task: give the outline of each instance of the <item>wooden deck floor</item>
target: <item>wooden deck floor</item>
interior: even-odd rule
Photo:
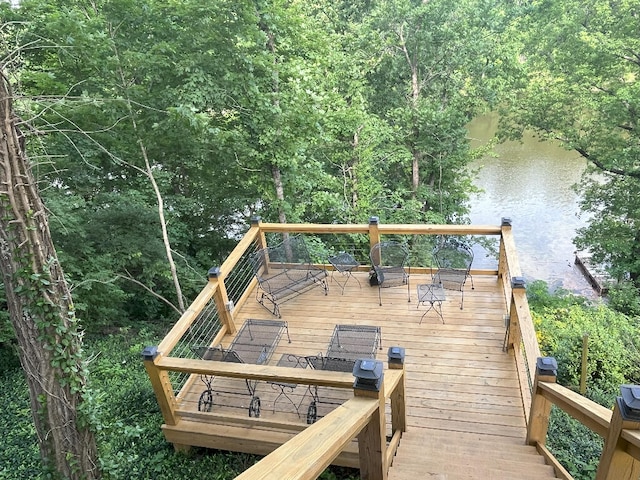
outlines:
[[[288,321],[291,344],[282,338],[270,363],[275,364],[282,354],[310,355],[325,351],[335,324],[356,324],[380,326],[382,330],[382,349],[378,351],[378,359],[385,361],[389,346],[403,346],[406,350],[406,382],[408,430],[403,437],[389,474],[391,480],[413,478],[444,479],[555,479],[552,468],[546,465],[533,447],[525,446],[525,423],[513,357],[503,352],[505,303],[495,276],[473,276],[475,290],[468,284],[465,290],[464,310],[459,309],[460,292],[448,292],[443,307],[444,325],[434,311],[428,312],[420,326],[418,321],[427,307],[416,305],[416,285],[428,282],[427,276],[411,275],[411,302],[407,302],[407,288],[397,287],[382,290],[383,307],[378,305],[378,289],[368,285],[366,273],[356,273],[362,286],[350,278],[343,295],[336,282],[330,281],[328,297],[318,287],[281,305],[282,320]],[[261,383],[257,388],[262,402],[259,424],[272,439],[273,447],[306,426],[306,409],[310,399],[306,387],[300,386],[291,393],[292,403],[281,397],[274,408],[273,402],[280,389]],[[223,418],[230,415],[247,424],[249,399],[244,381],[228,380],[226,385],[216,384],[216,390],[238,392],[226,398],[224,393],[216,397],[214,410],[229,437],[218,444],[204,443],[215,448],[250,451],[251,435],[259,435],[255,422],[251,423],[251,431],[227,424]],[[180,412],[196,431],[203,416],[197,412],[197,400],[204,387],[197,381],[181,403]],[[273,319],[273,315],[252,299],[235,313],[238,328],[247,319]],[[318,414],[322,415],[344,396],[328,389],[320,395],[324,401]],[[289,431],[269,431],[271,421],[285,418],[290,422]],[[350,464],[357,459],[355,448],[341,459],[341,464]],[[168,431],[164,432],[177,443],[185,439],[178,431]],[[267,454],[272,447],[265,443],[261,453]],[[294,404],[300,404],[300,417],[296,412]],[[211,414],[207,414],[207,423],[212,421]]]

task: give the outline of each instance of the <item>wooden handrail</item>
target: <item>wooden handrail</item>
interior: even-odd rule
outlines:
[[[542,395],[569,415],[602,437],[606,437],[607,432],[611,419],[612,411],[567,388],[556,383],[540,382],[538,385]]]
[[[351,373],[327,371],[323,370],[305,369],[286,367],[214,361],[209,360],[191,359],[169,357],[160,359],[156,364],[157,369],[203,375],[212,375],[225,377],[267,381],[268,382],[293,383],[341,388],[353,388],[353,377]]]
[[[380,234],[391,235],[389,234],[408,235],[414,234],[421,235],[501,235],[501,227],[492,225],[439,225],[417,224],[377,224]],[[370,227],[368,224],[292,224],[270,223],[260,223],[260,229],[265,232],[272,233],[284,232],[299,233],[313,233],[317,234],[326,233],[335,233],[350,234],[357,233],[368,234]]]
[[[236,480],[276,480],[287,479],[291,480],[317,478],[335,458],[367,424],[379,406],[376,398],[354,397],[338,407],[265,457],[259,462],[237,477]]]
[[[170,331],[163,339],[158,346],[158,351],[167,357],[203,309],[213,297],[218,284],[215,280],[211,279],[183,314]]]
[[[353,374],[346,372],[337,372],[325,370],[304,369],[266,365],[246,364],[195,359],[187,359],[171,357],[163,357],[158,359],[155,366],[159,371],[170,371],[203,375],[208,375],[255,380],[278,383],[290,383],[349,389],[353,388]],[[391,392],[395,390],[403,375],[403,370],[389,370],[385,372],[384,382],[385,392]]]
[[[640,473],[640,422],[626,419],[620,406],[622,398],[618,398],[613,411],[612,411],[573,391],[556,383],[553,376],[550,381],[540,381],[537,374],[531,418],[535,419],[529,424],[528,441],[537,445],[539,451],[545,452],[545,456],[552,456],[544,446],[546,438],[546,425],[541,422],[548,422],[550,406],[546,402],[553,404],[603,438],[604,444],[596,475],[596,480],[637,480]],[[560,464],[553,464],[560,478],[570,479],[572,478]],[[531,428],[538,429],[534,434]]]

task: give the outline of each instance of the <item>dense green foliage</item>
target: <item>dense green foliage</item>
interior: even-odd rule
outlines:
[[[592,305],[583,298],[561,290],[550,294],[545,282],[537,281],[528,286],[528,298],[543,355],[555,357],[558,363],[558,383],[577,391],[580,385],[583,336],[588,335],[588,349],[586,387],[586,396],[606,407],[611,408],[622,384],[640,384],[640,330],[638,317],[630,317],[614,310],[603,304]],[[593,480],[603,443],[602,438],[558,409],[554,407],[548,431],[548,447],[577,480]]]
[[[89,342],[91,376],[103,471],[113,479],[137,475],[147,478],[176,469],[172,478],[190,478],[209,470],[225,479],[235,471],[234,462],[252,462],[251,458],[199,452],[187,460],[170,450],[160,436],[160,418],[137,356],[150,337],[144,326],[162,329],[175,321],[180,300],[168,259],[172,252],[185,299],[194,298],[209,267],[220,263],[255,214],[268,221],[364,223],[373,214],[386,223],[465,223],[468,197],[474,190],[467,164],[483,152],[471,150],[464,126],[479,112],[501,106],[504,137],[518,137],[526,127],[581,153],[595,168],[579,187],[585,211],[595,214],[580,235],[577,246],[591,249],[595,260],[609,264],[615,277],[630,279],[612,291],[610,307],[592,306],[565,294],[549,295],[541,285],[529,288],[543,351],[559,359],[561,384],[577,386],[582,335],[591,335],[588,395],[607,405],[622,382],[638,380],[637,333],[640,227],[637,107],[640,48],[637,33],[638,11],[634,2],[576,1],[487,2],[483,0],[273,1],[115,0],[94,1],[24,0],[18,10],[0,1],[2,68],[16,84],[27,145],[50,216],[52,233],[83,325],[90,333],[115,336]],[[28,423],[27,395],[9,346],[13,336],[3,308],[0,312],[0,345],[3,404],[8,406],[9,448],[0,453],[0,478],[38,476],[37,452]],[[573,423],[556,412],[550,430],[550,446],[578,478],[589,478],[599,444]],[[162,236],[161,213],[166,217],[167,239]]]
[[[640,211],[638,202],[640,187],[640,132],[637,104],[640,93],[637,79],[640,72],[640,40],[638,36],[638,7],[636,1],[570,0],[538,0],[525,3],[512,24],[514,39],[522,44],[521,87],[512,91],[513,99],[502,109],[503,135],[519,137],[525,129],[533,129],[541,138],[554,139],[570,150],[574,150],[587,159],[591,167],[578,187],[582,201],[582,209],[589,214],[589,225],[579,232],[576,245],[580,249],[590,249],[595,262],[606,265],[616,279],[630,278],[637,291],[640,274]]]
[[[162,423],[162,416],[141,360],[140,353],[145,345],[157,344],[160,337],[149,330],[138,331],[122,329],[112,334],[86,340],[86,348],[91,360],[91,376],[90,389],[94,410],[101,467],[105,478],[115,480],[165,478],[175,480],[190,480],[203,477],[220,480],[233,478],[257,461],[260,457],[194,448],[189,454],[176,453],[171,444],[167,443],[159,427]],[[0,451],[0,480],[32,479],[44,479],[28,405],[29,401],[26,384],[16,356],[10,349],[0,349],[0,403],[5,406],[0,422],[3,433],[3,447]],[[327,480],[357,478],[357,471],[336,468],[327,470],[321,478]]]
[[[465,126],[476,114],[494,106],[504,88],[508,55],[501,38],[504,12],[474,0],[461,2],[396,0],[389,2],[320,2],[313,5],[288,1],[212,2],[152,0],[103,0],[97,3],[51,0],[23,0],[18,10],[0,2],[0,14],[5,21],[0,38],[9,54],[3,67],[20,90],[17,112],[33,126],[27,133],[29,155],[38,162],[37,174],[51,217],[52,233],[84,324],[89,330],[172,316],[179,303],[166,252],[172,252],[185,298],[193,298],[210,266],[220,263],[254,214],[267,221],[364,223],[374,214],[385,223],[464,222],[473,187],[467,164],[482,152],[470,149]],[[163,240],[159,212],[166,216],[167,238]]]

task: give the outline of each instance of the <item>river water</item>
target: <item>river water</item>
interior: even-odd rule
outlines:
[[[565,150],[550,142],[539,141],[530,134],[526,134],[521,142],[508,142],[495,146],[496,157],[486,157],[471,166],[479,170],[474,184],[485,192],[471,198],[471,224],[499,224],[503,217],[511,218],[518,255],[522,272],[527,282],[537,279],[546,281],[552,289],[560,287],[590,297],[594,295],[592,288],[574,263],[576,247],[572,244],[576,229],[585,225],[585,217],[580,215],[577,195],[571,188],[574,183],[578,182],[586,166],[586,161],[576,153]],[[492,114],[475,119],[467,128],[474,147],[485,144],[494,136],[497,125],[497,117]],[[475,268],[496,266],[495,259],[489,259],[480,251],[476,251]]]

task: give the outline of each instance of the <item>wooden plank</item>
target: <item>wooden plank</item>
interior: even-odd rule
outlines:
[[[612,411],[562,386],[555,383],[539,382],[539,389],[542,395],[570,415],[604,438],[606,435],[611,421]]]
[[[293,438],[240,475],[235,478],[239,480],[264,480],[301,479],[317,478],[358,432],[362,430],[378,407],[378,399],[356,397],[336,409],[328,415]]]
[[[525,431],[523,427],[522,398],[518,385],[518,376],[513,356],[502,352],[506,306],[497,277],[474,276],[475,290],[465,290],[465,308],[461,311],[454,296],[443,305],[447,324],[429,323],[428,315],[419,326],[423,309],[416,308],[413,282],[428,276],[410,278],[413,302],[407,302],[407,288],[390,288],[383,291],[383,307],[378,306],[377,289],[366,285],[367,272],[357,272],[362,286],[350,281],[343,294],[331,281],[328,297],[311,291],[281,305],[282,319],[288,322],[291,343],[281,340],[272,359],[272,365],[254,366],[231,364],[212,367],[210,361],[198,366],[199,370],[234,375],[240,405],[244,406],[249,398],[239,378],[244,376],[302,382],[294,397],[302,400],[303,383],[315,381],[323,385],[323,400],[343,401],[352,396],[353,377],[348,372],[337,378],[329,372],[296,369],[289,371],[273,366],[284,352],[305,355],[325,352],[334,327],[337,323],[381,326],[383,348],[377,352],[377,358],[385,362],[388,348],[395,345],[405,347],[407,432],[402,436],[389,478],[404,479],[402,475],[391,476],[395,468],[416,469],[415,478],[424,478],[418,465],[427,459],[420,452],[429,442],[455,450],[459,444],[471,452],[476,450],[511,452],[518,457],[524,446]],[[191,392],[183,394],[177,413],[183,417],[177,426],[164,428],[167,441],[265,455],[308,427],[305,419],[309,398],[304,398],[300,417],[285,402],[273,412],[273,401],[277,392],[264,382],[259,382],[257,393],[263,402],[261,418],[250,418],[244,410],[227,406],[209,412],[197,412],[197,399],[205,387],[194,374]],[[274,318],[254,300],[253,291],[245,304],[236,307],[233,318],[237,328],[248,318]],[[358,467],[357,452],[353,440],[333,463]],[[177,367],[185,370],[194,360],[181,359],[174,365],[173,360],[161,359],[162,368]],[[330,415],[339,405],[327,403],[321,406],[320,415]],[[541,461],[535,450],[525,450],[533,463]],[[385,370],[385,383],[391,380],[390,371]],[[391,407],[387,401],[387,419],[391,419]],[[448,473],[446,466],[440,465],[440,475]],[[335,394],[335,385],[342,386],[341,395]],[[232,340],[232,335],[226,335],[225,345]],[[545,475],[531,478],[551,478]],[[494,458],[484,463],[497,462]],[[318,376],[328,372],[329,377]],[[227,380],[221,377],[214,382]]]

